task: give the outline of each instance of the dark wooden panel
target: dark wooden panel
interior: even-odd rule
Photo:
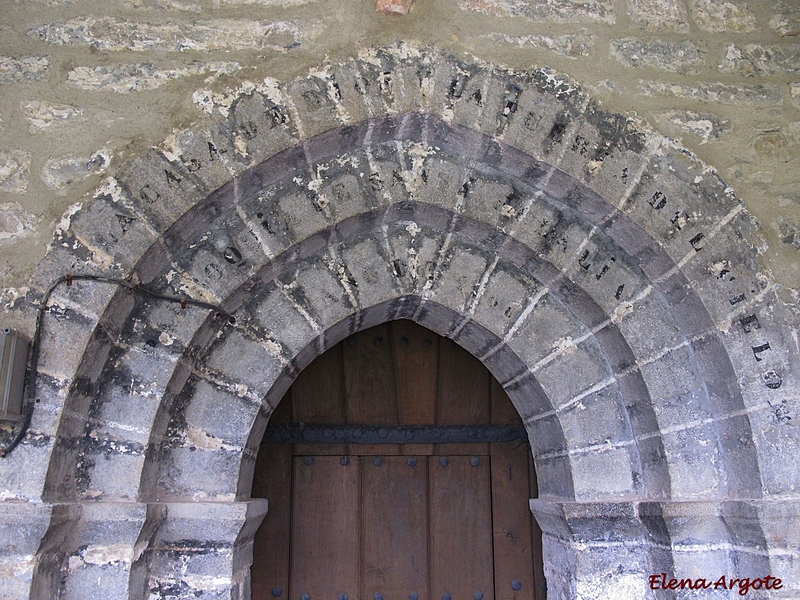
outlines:
[[[331,348],[316,359],[302,371],[291,387],[292,401],[293,421],[305,423],[344,423],[346,414],[342,368],[342,349],[340,344]],[[314,452],[331,455],[342,455],[348,452],[345,444],[312,449],[297,444],[296,454],[310,454]]]
[[[490,423],[490,405],[489,392],[490,375],[482,363],[452,341],[442,339],[439,348],[439,401],[437,409],[437,423],[449,425],[468,424],[466,425]],[[446,450],[455,454],[488,455],[488,446],[484,444],[465,444],[458,448]]]
[[[358,333],[345,340],[342,346],[346,399],[346,420],[350,423],[375,424],[386,424],[397,423],[399,418],[396,396],[393,358],[389,324],[384,324]],[[379,446],[352,444],[348,452],[354,455],[390,454],[390,451]],[[393,453],[399,453],[399,447],[393,447]]]
[[[273,598],[271,590],[275,588],[288,590],[289,572],[290,523],[291,481],[292,449],[290,445],[272,445],[260,447],[256,465],[252,496],[260,498],[267,498],[269,502],[268,513],[255,535],[253,551],[255,556],[260,558],[251,567],[253,600],[265,600]]]
[[[520,600],[544,600],[545,595],[541,587],[543,580],[543,564],[541,554],[541,532],[530,511],[528,499],[537,496],[535,476],[530,448],[526,445],[513,449],[514,443],[491,445],[492,469],[493,516],[496,585],[500,596]],[[491,388],[492,422],[498,424],[508,424],[520,418],[507,394],[500,384],[493,379]],[[515,592],[509,583],[516,580],[522,584],[521,590]]]
[[[401,424],[432,424],[436,422],[436,409],[438,389],[438,363],[440,336],[411,321],[401,320],[392,323],[392,338],[395,366],[395,376],[399,417]],[[408,455],[420,454],[425,455],[433,454],[433,445],[423,448],[416,446],[402,446],[402,453]]]
[[[454,600],[475,598],[476,592],[482,592],[484,600],[494,599],[492,557],[491,510],[489,461],[487,457],[480,457],[477,466],[472,466],[470,457],[463,456],[429,457],[430,530],[431,598],[437,600],[445,593],[449,593]],[[448,458],[446,466],[441,465],[444,458]]]
[[[427,536],[428,518],[427,495],[427,461],[425,457],[395,457],[382,457],[377,465],[374,457],[361,457],[362,497],[362,542],[363,554],[362,591],[361,598],[373,599],[376,593],[382,594],[385,599],[407,599],[412,592],[417,592],[419,600],[428,600],[428,557]]]
[[[310,465],[305,464],[306,457],[295,457],[293,463],[291,576],[289,598],[300,598],[304,593],[316,600],[336,598],[339,593],[345,593],[349,598],[358,599],[358,571],[361,558],[359,551],[359,468],[356,460],[342,466],[339,456],[316,456]]]

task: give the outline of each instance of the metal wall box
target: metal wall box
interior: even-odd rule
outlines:
[[[0,337],[0,393],[2,393],[2,403],[0,407],[0,420],[20,421],[22,415],[22,404],[29,347],[29,342],[13,329],[4,328]]]

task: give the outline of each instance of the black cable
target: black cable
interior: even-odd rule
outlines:
[[[235,317],[225,312],[218,305],[184,296],[178,296],[154,291],[123,279],[91,274],[67,274],[53,281],[45,292],[38,308],[30,354],[30,366],[26,388],[26,402],[24,402],[24,413],[19,430],[8,444],[0,449],[0,458],[5,458],[10,452],[14,450],[24,437],[30,424],[35,402],[35,387],[40,348],[42,323],[49,299],[56,287],[64,282],[70,287],[73,281],[85,280],[118,285],[122,286],[131,291],[157,299],[180,303],[181,307],[185,308],[189,305],[216,311],[218,316],[226,316],[230,324],[235,324]]]

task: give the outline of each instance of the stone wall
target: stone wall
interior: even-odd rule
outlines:
[[[174,131],[225,107],[211,99],[243,85],[261,84],[266,76],[284,81],[318,65],[321,58],[343,59],[362,48],[407,38],[512,67],[546,66],[570,75],[610,109],[624,112],[676,139],[717,170],[759,220],[769,246],[762,258],[778,281],[794,287],[799,278],[797,255],[800,232],[800,201],[797,196],[800,134],[800,10],[795,2],[713,2],[706,0],[609,0],[577,1],[443,0],[419,2],[407,17],[377,15],[369,2],[290,0],[123,0],[101,3],[72,0],[33,0],[28,3],[11,2],[3,5],[0,47],[0,225],[2,304],[8,307],[40,259],[64,210],[78,201],[127,158],[163,141]]]

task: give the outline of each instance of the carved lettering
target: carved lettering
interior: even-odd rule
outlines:
[[[369,180],[373,191],[379,191],[383,189],[383,183],[379,175],[376,171],[369,176]]]
[[[586,157],[588,153],[588,146],[589,142],[586,138],[580,135],[577,135],[572,145],[572,151],[577,151],[581,156]]]
[[[232,264],[239,264],[242,260],[242,255],[240,251],[236,248],[231,245],[224,250],[223,255],[226,261]]]
[[[125,215],[116,213],[115,215],[118,221],[120,228],[124,234],[126,233],[129,226],[137,220],[133,218]]]
[[[660,191],[656,191],[652,196],[648,202],[654,210],[660,210],[664,208],[667,203],[667,199],[664,193]]]
[[[622,293],[624,289],[624,284],[621,284],[617,289],[615,293],[615,298],[616,300],[620,300]]]
[[[770,370],[763,374],[764,381],[767,388],[775,390],[780,388],[782,384],[782,378],[780,374],[773,370]]]
[[[693,237],[690,241],[690,243],[696,252],[699,252],[704,247],[700,243],[705,237],[703,233],[699,233]]]
[[[756,361],[759,362],[764,358],[759,355],[772,348],[768,342],[758,346],[753,346],[752,349]]]
[[[201,169],[201,162],[197,159],[192,158],[188,162],[184,162],[187,169],[190,173],[195,172]]]
[[[209,160],[214,161],[218,159],[220,155],[226,153],[228,150],[222,150],[218,149],[216,145],[212,142],[208,142]]]
[[[158,201],[161,197],[159,192],[151,188],[149,184],[141,188],[139,194],[140,198],[147,203],[152,204]]]
[[[172,186],[174,184],[180,184],[184,178],[178,176],[178,175],[167,169],[164,170],[168,185]]]
[[[538,124],[541,119],[541,116],[536,114],[530,111],[524,119],[524,124],[527,129],[533,131],[537,128]]]
[[[745,300],[746,300],[746,298],[745,294],[740,294],[738,295],[733,297],[729,299],[729,302],[732,306],[737,304]]]
[[[258,128],[255,122],[251,121],[247,121],[238,125],[237,129],[242,135],[246,140],[252,140],[257,136],[258,132]]]
[[[740,323],[745,333],[749,333],[756,329],[760,329],[761,327],[760,323],[755,315],[750,315],[739,319]]]
[[[474,102],[477,106],[482,107],[482,95],[480,89],[478,89],[471,95],[470,100]]]
[[[778,403],[774,404],[768,400],[768,403],[772,410],[774,415],[775,420],[780,424],[785,424],[792,420],[791,419],[789,408],[787,405],[787,401],[785,399]]]
[[[591,267],[591,263],[586,262],[588,258],[589,254],[589,250],[584,250],[583,254],[582,255],[578,260],[579,265],[585,269],[586,270],[587,270]]]

